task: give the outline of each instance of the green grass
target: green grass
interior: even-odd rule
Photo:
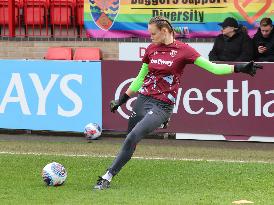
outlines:
[[[274,163],[274,144],[270,143],[255,143],[249,142],[249,144],[242,142],[208,142],[201,145],[198,141],[190,143],[190,142],[182,140],[148,140],[142,140],[138,145],[134,155],[138,157],[170,158],[179,159],[185,158],[192,159],[217,160],[247,161],[252,162],[261,161]],[[73,141],[66,140],[66,137],[60,137],[60,141],[56,142],[50,141],[46,138],[43,140],[36,140],[35,138],[27,139],[26,136],[20,136],[21,140],[10,141],[8,140],[1,140],[1,134],[0,136],[0,152],[27,153],[45,153],[55,155],[55,154],[76,155],[89,155],[96,156],[100,155],[109,156],[115,156],[120,148],[123,141],[123,139],[113,139],[103,138],[87,144],[85,140]]]
[[[20,155],[0,154],[0,204],[92,204],[157,204],[212,205],[230,204],[236,200],[245,199],[261,205],[273,204],[274,198],[274,164],[270,163],[240,163],[195,161],[163,160],[150,160],[132,159],[114,180],[111,185],[111,189],[103,191],[95,191],[91,189],[97,179],[97,176],[102,174],[114,158],[79,157],[47,155]],[[44,185],[41,176],[41,170],[48,162],[56,161],[64,165],[68,172],[68,177],[65,184],[59,187],[48,187]]]

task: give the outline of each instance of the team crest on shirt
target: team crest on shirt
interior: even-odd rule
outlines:
[[[158,51],[154,51],[153,54],[153,55],[157,55],[158,53]]]
[[[170,52],[170,56],[173,57],[175,57],[177,53],[177,51],[175,50],[171,50]]]

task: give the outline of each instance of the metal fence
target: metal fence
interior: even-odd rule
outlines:
[[[84,0],[0,0],[0,36],[19,37],[87,37],[83,26],[84,24]]]

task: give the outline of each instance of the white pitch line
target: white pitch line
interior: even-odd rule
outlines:
[[[162,160],[181,161],[198,161],[213,162],[217,162],[236,163],[256,163],[273,164],[274,162],[264,161],[257,161],[237,160],[226,160],[212,159],[192,158],[181,158],[161,157],[149,157],[135,156],[137,157],[132,157],[132,159],[151,160]],[[57,154],[51,153],[53,154],[48,153],[24,152],[8,152],[2,151],[0,154],[19,155],[35,155],[56,156],[75,157],[89,157],[96,158],[94,157],[103,158],[114,158],[117,156],[109,155],[99,155],[79,154]]]

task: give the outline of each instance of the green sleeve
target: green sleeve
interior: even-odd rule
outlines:
[[[129,87],[132,91],[136,92],[142,87],[144,80],[145,76],[147,75],[149,70],[148,69],[148,64],[144,63],[143,63],[138,75],[135,79],[131,84]]]
[[[233,73],[233,66],[228,64],[219,64],[213,63],[210,61],[200,56],[194,62],[194,64],[214,74],[219,75],[223,75]]]

